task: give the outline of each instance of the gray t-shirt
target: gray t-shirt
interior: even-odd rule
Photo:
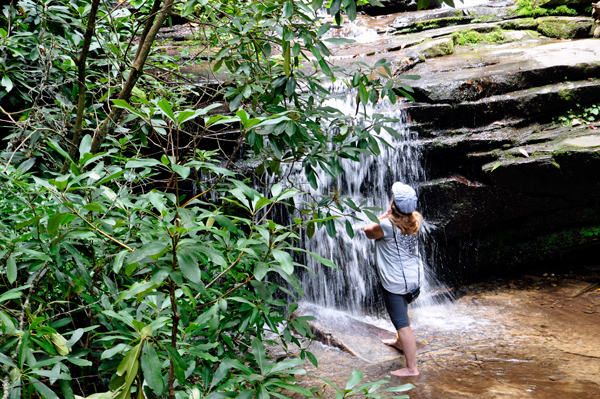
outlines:
[[[419,277],[423,280],[423,271],[418,250],[418,238],[417,234],[411,235],[403,235],[400,229],[396,227],[392,228],[390,220],[386,218],[380,221],[380,226],[384,233],[383,237],[375,241],[375,251],[377,267],[381,282],[384,288],[389,292],[403,295],[407,293],[420,285]],[[396,235],[396,240],[394,240],[394,231]]]

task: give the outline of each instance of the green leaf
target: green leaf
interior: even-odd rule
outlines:
[[[314,354],[308,351],[305,351],[306,355],[310,362],[317,368],[318,368],[318,361]]]
[[[52,236],[58,229],[61,223],[67,218],[68,214],[62,213],[57,213],[59,214],[55,214],[49,218],[47,226],[47,230],[48,234]]]
[[[420,75],[405,75],[398,77],[401,79],[417,80],[421,79],[421,77]]]
[[[115,257],[113,265],[113,271],[118,274],[120,270],[123,265],[123,262],[125,257],[128,253],[130,251],[126,250],[122,250],[124,251],[119,252]]]
[[[182,272],[186,278],[195,283],[200,283],[201,279],[201,272],[198,263],[191,250],[182,249],[177,252],[177,259]]]
[[[345,221],[345,225],[346,231],[347,233],[350,238],[354,238],[354,231],[351,224],[349,220],[347,220]]]
[[[292,1],[286,1],[283,7],[283,18],[285,18],[287,19],[292,16],[292,15],[294,11],[294,7]]]
[[[291,360],[286,360],[276,363],[272,368],[269,373],[270,374],[274,374],[283,370],[287,370],[287,369],[296,367],[301,365],[305,362],[301,359],[289,359]]]
[[[346,13],[350,21],[354,21],[355,20],[357,16],[356,5],[356,1],[352,0],[351,0],[347,6],[345,8]]]
[[[64,399],[75,399],[75,398],[70,382],[67,380],[59,380],[58,383],[60,387]]]
[[[272,253],[274,257],[280,264],[282,268],[286,273],[290,275],[294,272],[294,268],[293,261],[289,253],[286,252],[278,249],[273,249]]]
[[[92,362],[88,360],[75,357],[68,357],[66,360],[73,364],[74,364],[81,367],[86,367],[91,366],[94,364]]]
[[[38,380],[30,376],[29,378],[30,382],[32,382],[35,388],[41,395],[44,399],[59,399],[57,395],[49,388]]]
[[[286,85],[286,91],[285,89],[286,96],[290,97],[295,93],[296,87],[296,79],[292,77],[291,76]]]
[[[167,99],[163,98],[157,103],[157,104],[166,116],[174,122],[176,122],[176,119],[174,114],[172,108]]]
[[[250,284],[252,285],[257,295],[262,299],[266,301],[268,301],[272,300],[272,294],[264,283],[256,280],[252,280]]]
[[[180,165],[176,164],[172,164],[171,166],[173,170],[174,171],[180,175],[183,179],[188,179],[186,178],[190,175],[191,169],[190,167]]]
[[[261,341],[256,337],[252,340],[252,353],[261,371],[264,376],[265,367],[267,366],[267,362],[265,352],[265,348]]]
[[[269,399],[270,397],[269,393],[267,389],[264,385],[260,385],[257,393],[256,399]]]
[[[173,362],[176,376],[177,379],[181,385],[184,385],[186,380],[185,375],[185,371],[187,370],[188,366],[177,350],[170,346],[165,346],[166,349],[169,355]]]
[[[16,368],[17,366],[13,361],[4,354],[0,352],[0,363],[4,364],[10,367]]]
[[[127,258],[126,264],[136,263],[147,257],[159,254],[168,246],[165,243],[157,242],[154,243],[150,243],[143,246],[131,252]]]
[[[310,240],[312,238],[315,232],[315,224],[313,223],[309,223],[306,229],[306,232],[307,236]]]
[[[231,362],[227,361],[223,361],[219,366],[216,371],[214,375],[210,385],[210,389],[211,389],[215,386],[222,380],[223,380],[232,366]]]
[[[71,338],[67,341],[65,345],[69,348],[72,348],[75,343],[82,337],[84,333],[84,329],[82,328],[77,328],[79,329],[75,330],[71,336]]]
[[[329,10],[331,16],[337,14],[340,9],[341,5],[341,0],[333,0],[331,3]]]
[[[329,38],[322,40],[328,42],[335,45],[339,45],[351,43],[355,43],[355,41],[354,39],[342,38]]]
[[[235,111],[240,107],[243,97],[242,93],[240,93],[230,101],[229,106],[230,111]]]
[[[363,379],[363,375],[362,371],[358,370],[354,370],[351,374],[347,382],[345,390],[346,389],[347,390],[351,389]]]
[[[134,159],[130,160],[126,163],[125,168],[135,168],[146,167],[150,167],[158,165],[162,165],[162,164],[159,160],[153,159]]]
[[[91,136],[88,134],[81,139],[80,148],[79,146],[80,160],[82,160],[83,159],[85,154],[89,153],[91,148],[92,140]]]
[[[339,268],[330,260],[322,257],[316,253],[312,252],[299,248],[295,248],[295,250],[296,250],[307,253],[308,254],[324,265],[333,268],[337,270]]]
[[[61,155],[68,160],[72,162],[73,162],[69,155],[66,151],[62,149],[58,143],[52,140],[49,140],[47,143],[49,147],[53,148],[55,150]]]
[[[254,277],[259,281],[261,281],[268,271],[268,264],[264,262],[257,262],[254,269]]]
[[[17,269],[16,262],[13,254],[8,258],[7,263],[7,277],[9,284],[13,284],[15,281],[17,277]]]
[[[365,210],[362,211],[367,215],[369,219],[375,223],[379,224],[380,222],[376,215],[375,216],[372,212]]]
[[[141,366],[145,380],[148,385],[156,395],[160,397],[164,390],[164,383],[161,372],[161,362],[153,346],[147,342],[144,347],[141,359]]]
[[[29,345],[30,337],[31,335],[30,330],[25,330],[21,338],[21,344],[19,350],[19,368],[22,369],[26,359],[27,352],[30,350]]]
[[[11,91],[13,87],[13,84],[10,78],[6,75],[2,78],[2,79],[0,83],[5,89],[7,92],[7,93]]]

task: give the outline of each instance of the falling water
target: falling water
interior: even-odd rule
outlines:
[[[350,238],[342,224],[337,224],[337,236],[331,239],[324,228],[317,230],[312,238],[302,237],[299,246],[333,261],[340,270],[330,269],[309,256],[301,260],[314,274],[305,272],[298,277],[305,294],[303,301],[325,308],[342,310],[355,316],[380,315],[383,307],[378,290],[379,281],[376,270],[373,249],[374,243],[364,235],[363,227],[371,221],[363,213],[355,215],[361,220],[351,220],[355,238]],[[338,193],[351,198],[357,204],[365,202],[367,206],[387,209],[391,198],[391,186],[396,181],[401,181],[413,186],[419,193],[419,183],[425,182],[425,174],[422,166],[417,134],[408,128],[406,111],[399,106],[391,104],[386,98],[367,108],[367,114],[380,113],[399,121],[390,125],[403,139],[397,140],[383,130],[380,137],[391,144],[391,148],[380,143],[381,154],[377,156],[360,156],[360,162],[345,159],[339,160],[343,172],[335,178],[322,171],[318,173],[319,189],[313,194],[328,196]],[[421,232],[420,246],[425,268],[425,282],[417,306],[432,305],[432,300],[429,294],[439,286],[428,254],[428,232],[434,227],[425,220]],[[336,108],[346,115],[354,115],[356,108],[355,95],[342,90],[337,91],[333,88],[334,96],[328,100],[326,105]],[[295,175],[301,175],[302,169],[292,170],[291,179],[296,181]]]

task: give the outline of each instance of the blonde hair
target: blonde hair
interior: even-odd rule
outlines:
[[[400,229],[403,235],[411,235],[416,234],[419,230],[422,220],[422,216],[419,212],[413,211],[413,213],[405,214],[399,211],[395,205],[394,201],[392,199],[391,204],[392,213],[387,217],[393,225]]]

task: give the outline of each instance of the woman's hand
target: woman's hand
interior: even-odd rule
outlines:
[[[382,220],[388,218],[388,216],[392,214],[391,202],[388,208],[385,213],[378,217],[379,220]]]

